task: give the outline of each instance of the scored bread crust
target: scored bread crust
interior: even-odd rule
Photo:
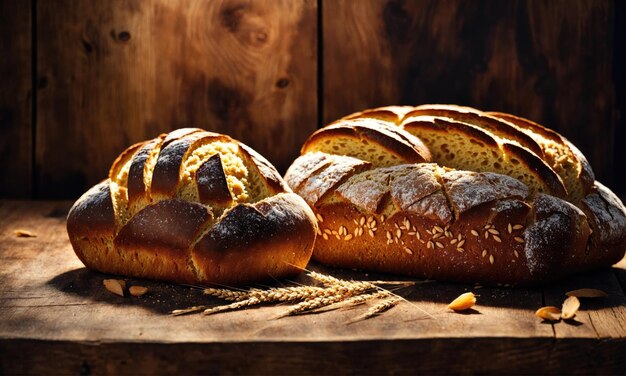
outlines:
[[[317,227],[313,212],[301,197],[293,193],[271,164],[252,149],[226,136],[195,129],[182,129],[130,147],[117,158],[111,169],[110,177],[93,187],[77,200],[68,214],[67,227],[69,237],[76,254],[87,267],[101,272],[182,283],[205,284],[241,284],[298,274],[306,265],[311,255]],[[192,153],[208,146],[208,150],[198,161],[192,160]],[[196,197],[187,197],[184,192],[198,192]],[[209,149],[220,142],[221,149]],[[146,174],[152,174],[151,179],[146,179]],[[155,159],[150,167],[149,158]]]
[[[530,285],[543,283],[576,272],[611,265],[623,257],[626,246],[626,210],[621,202],[609,189],[596,182],[584,199],[572,202],[557,188],[536,189],[513,177],[485,170],[480,172],[453,169],[437,163],[415,163],[405,162],[389,166],[372,164],[380,150],[372,150],[372,155],[352,154],[348,157],[336,154],[332,135],[325,138],[309,138],[301,154],[286,172],[285,179],[295,192],[301,194],[314,211],[319,223],[318,237],[313,256],[317,261],[332,266],[386,272],[434,279],[489,284]],[[429,125],[449,125],[469,137],[504,152],[506,162],[515,156],[526,163],[528,170],[538,171],[538,166],[526,161],[539,160],[547,175],[551,166],[519,142],[504,141],[483,128],[449,118],[421,116],[416,117]],[[373,128],[382,120],[402,125],[410,108],[392,106],[349,115],[364,121],[374,115]],[[534,158],[524,159],[518,156],[530,154]],[[327,141],[322,149],[315,144]],[[439,131],[438,127],[432,127],[431,132]],[[361,139],[354,138],[355,146]]]

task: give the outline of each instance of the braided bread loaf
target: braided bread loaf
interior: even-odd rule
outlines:
[[[435,279],[492,284],[537,284],[575,272],[613,264],[623,258],[626,245],[626,211],[622,203],[611,191],[595,180],[592,170],[583,155],[562,136],[528,120],[501,113],[485,113],[471,108],[445,105],[427,105],[416,107],[385,107],[352,114],[313,133],[302,147],[302,154],[287,171],[285,179],[295,192],[301,195],[315,211],[320,226],[313,256],[317,260],[328,265],[403,274]]]
[[[298,272],[309,262],[315,238],[316,222],[311,210],[303,200],[289,189],[273,166],[255,151],[227,136],[195,129],[180,129],[165,135],[131,146],[118,157],[110,169],[109,178],[86,192],[74,205],[68,215],[67,228],[70,240],[77,255],[87,267],[102,272],[195,284],[239,284],[263,279],[284,277]]]

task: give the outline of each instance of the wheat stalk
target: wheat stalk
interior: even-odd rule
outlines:
[[[170,313],[175,316],[203,311],[207,315],[238,309],[269,302],[297,302],[279,317],[291,316],[305,313],[326,311],[346,307],[353,307],[375,299],[390,298],[372,307],[355,321],[364,320],[377,315],[397,305],[400,301],[405,299],[377,285],[400,285],[407,286],[416,284],[411,281],[362,281],[346,280],[312,271],[307,271],[309,276],[322,283],[323,287],[306,285],[283,287],[276,287],[263,290],[256,288],[240,291],[227,288],[207,288],[203,289],[204,294],[209,295],[233,302],[227,305],[212,307],[204,306],[196,306],[185,309],[175,310]]]
[[[169,313],[173,316],[177,316],[198,312],[207,309],[208,306],[203,305],[201,306],[194,306],[189,308],[183,309],[174,310]]]

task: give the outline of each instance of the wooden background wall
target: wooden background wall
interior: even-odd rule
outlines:
[[[132,143],[183,126],[195,126],[229,134],[253,146],[283,172],[296,155],[304,139],[317,127],[348,113],[365,108],[389,104],[454,103],[519,114],[561,131],[586,154],[599,178],[624,197],[626,193],[626,59],[626,8],[622,0],[528,0],[522,1],[398,0],[108,0],[0,0],[0,198],[74,198],[105,176],[110,164],[120,151]]]

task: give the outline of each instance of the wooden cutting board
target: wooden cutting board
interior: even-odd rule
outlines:
[[[501,288],[480,288],[470,285],[423,281],[399,292],[408,299],[390,311],[372,319],[349,324],[352,319],[365,311],[367,307],[277,319],[286,306],[265,306],[211,316],[197,315],[170,317],[168,311],[200,304],[221,304],[220,300],[203,296],[200,290],[182,286],[130,279],[126,283],[149,287],[149,293],[142,297],[119,297],[104,290],[102,280],[111,276],[88,271],[74,255],[65,230],[65,218],[71,202],[0,201],[0,374],[27,373],[117,374],[122,373],[357,373],[610,373],[625,374],[626,367],[626,261],[611,268],[575,277],[544,288],[519,289]],[[566,291],[584,287],[599,288],[609,293],[609,297],[584,301],[574,321],[551,324],[534,317],[535,310],[544,305],[561,306]],[[453,299],[467,290],[478,294],[478,303],[474,310],[461,314],[448,311],[445,307]],[[331,270],[312,265],[314,269],[346,278],[399,278],[349,271]],[[26,229],[37,235],[32,238],[20,238],[13,233],[17,229]]]

